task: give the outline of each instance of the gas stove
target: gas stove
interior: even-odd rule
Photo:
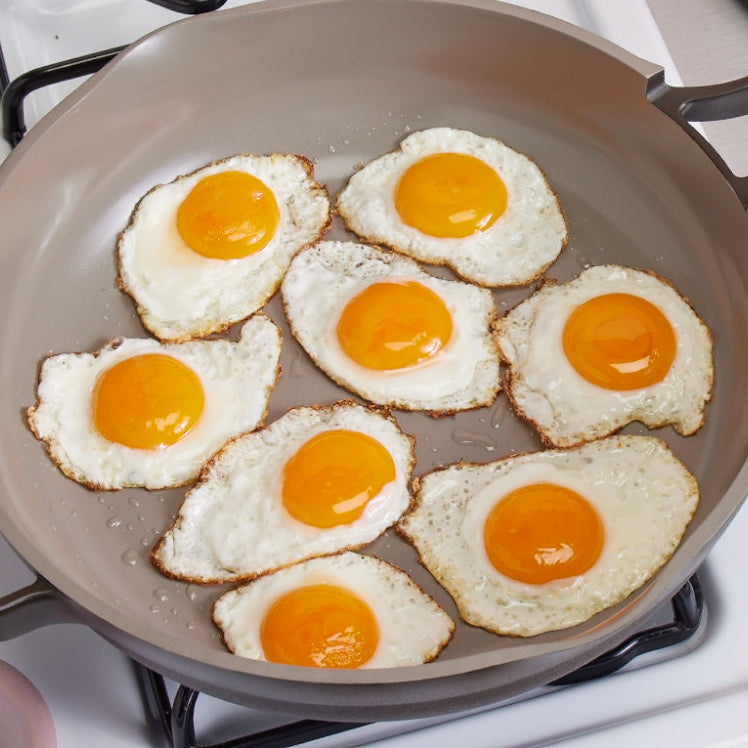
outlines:
[[[192,692],[134,665],[125,655],[82,624],[57,624],[0,643],[0,663],[9,663],[22,680],[24,701],[36,710],[25,730],[38,739],[33,748],[61,747],[105,745],[114,748],[133,748],[168,745],[169,712],[185,706],[194,717],[195,736],[187,733],[184,745],[262,746],[303,744],[320,748],[375,744],[390,748],[430,745],[438,748],[462,741],[474,748],[553,745],[660,746],[666,742],[686,746],[748,746],[748,659],[738,656],[744,639],[742,623],[748,615],[748,599],[742,594],[743,570],[748,564],[748,548],[742,539],[748,531],[748,508],[739,512],[697,575],[668,607],[643,624],[641,637],[568,679],[487,709],[447,717],[357,726],[301,723],[288,730],[289,718],[254,711]],[[748,46],[733,41],[748,38],[748,11],[736,0],[711,0],[707,9],[697,0],[632,0],[625,4],[604,0],[524,0],[515,4],[550,14],[598,33],[641,57],[663,65],[669,84],[712,83],[748,74]],[[144,0],[108,0],[95,3],[54,0],[6,0],[0,4],[0,36],[8,81],[44,66],[119,47],[182,16]],[[748,173],[746,117],[731,122],[705,124],[703,131],[737,173]],[[23,101],[23,122],[28,129],[82,81],[83,77],[37,89]],[[0,537],[0,597],[33,581],[34,576]],[[3,721],[3,681],[0,669],[0,725]],[[224,9],[248,3],[228,0]],[[256,735],[239,743],[237,736],[249,733]],[[689,34],[700,39],[699,45],[689,44]],[[719,55],[726,45],[732,53]]]

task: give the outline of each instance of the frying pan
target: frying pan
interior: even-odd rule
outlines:
[[[37,125],[0,168],[0,342],[2,397],[0,531],[39,576],[35,583],[0,600],[0,630],[5,638],[60,619],[84,622],[140,662],[195,689],[251,706],[311,717],[354,721],[425,717],[497,702],[567,674],[625,638],[696,570],[745,497],[748,486],[748,421],[745,417],[748,344],[748,188],[684,121],[695,112],[702,120],[748,112],[748,79],[695,91],[667,87],[662,70],[565,23],[489,0],[453,3],[440,0],[274,0],[178,22],[129,47]],[[162,578],[147,562],[148,548],[176,512],[184,491],[92,493],[61,476],[24,424],[42,357],[52,352],[93,350],[116,336],[144,336],[129,299],[115,289],[114,241],[139,196],[154,185],[232,152],[299,152],[315,160],[317,177],[335,194],[358,163],[394,148],[407,131],[444,124],[499,138],[538,161],[561,198],[570,226],[570,244],[546,275],[565,280],[589,264],[613,262],[656,270],[688,296],[715,334],[716,386],[704,429],[686,439],[666,428],[656,431],[700,480],[701,504],[678,550],[655,578],[619,605],[574,628],[526,639],[503,638],[458,622],[456,637],[437,661],[424,666],[367,671],[324,671],[252,661],[226,652],[210,620],[210,605],[223,589],[187,585]],[[537,437],[511,413],[502,395],[492,407],[441,419],[397,412],[403,430],[418,435],[416,474],[461,458],[478,461],[541,448]],[[270,403],[269,422],[295,404],[332,402],[346,395],[312,367],[284,326],[283,374]],[[413,549],[390,531],[366,549],[407,569],[457,619],[453,603],[418,563]],[[496,291],[500,313],[518,303],[531,289]],[[267,310],[283,326],[283,314],[275,298]],[[337,222],[328,237],[347,236]],[[639,424],[625,430],[644,434]]]

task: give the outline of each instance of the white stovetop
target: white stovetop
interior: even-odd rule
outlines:
[[[700,573],[707,589],[709,620],[705,636],[693,651],[674,660],[625,672],[485,712],[429,726],[430,722],[380,724],[307,745],[317,748],[369,745],[376,741],[383,748],[450,748],[461,741],[473,748],[547,745],[658,748],[666,744],[687,748],[734,748],[748,745],[748,656],[743,655],[748,598],[744,593],[744,568],[748,566],[748,508],[743,508],[718,542]],[[64,623],[32,632],[0,645],[0,659],[15,666],[35,684],[50,707],[60,748],[149,748],[156,745],[147,730],[132,668],[126,657],[85,626]],[[99,0],[74,3],[50,0],[0,0],[0,33],[11,78],[32,67],[129,42],[144,32],[174,20],[177,15],[140,0]],[[684,53],[679,44],[672,55],[654,25],[647,1],[661,20],[673,21],[683,4],[678,0],[517,0],[516,4],[546,12],[584,26],[666,68],[668,83],[679,84],[681,70],[687,83],[696,84],[689,64],[677,69],[672,58]],[[218,725],[236,720],[237,708],[203,696],[198,703],[198,728],[203,741],[229,737],[218,733]],[[16,590],[35,578],[0,537],[0,596]],[[73,84],[50,91],[40,91],[28,98],[25,121],[31,127]],[[710,0],[706,5],[723,19],[738,17],[748,33],[748,14],[736,0]],[[74,31],[78,19],[85,17],[98,28],[96,48],[85,47]],[[745,140],[724,144],[731,153],[746,156]],[[748,75],[748,43],[741,70]],[[245,4],[247,0],[229,0],[225,7]],[[716,30],[710,15],[710,44]],[[719,132],[711,140],[720,150]],[[0,724],[0,748],[6,747]],[[672,39],[673,29],[668,25],[666,36]],[[699,52],[701,58],[709,57],[708,49]],[[734,52],[728,63],[735,66]]]

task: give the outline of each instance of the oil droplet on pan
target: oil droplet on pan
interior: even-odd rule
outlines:
[[[122,554],[121,559],[124,564],[131,566],[137,565],[138,561],[138,553],[133,550],[127,550]]]
[[[501,425],[506,415],[506,408],[500,403],[495,406],[491,413],[489,422],[491,427],[498,429]]]
[[[452,438],[458,445],[481,447],[488,451],[492,451],[496,449],[498,445],[491,437],[481,432],[472,431],[462,428],[453,429]]]

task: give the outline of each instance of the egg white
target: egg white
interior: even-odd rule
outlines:
[[[173,524],[151,550],[151,561],[167,576],[199,582],[221,582],[245,580],[305,559],[361,546],[372,541],[399,518],[410,503],[409,481],[414,459],[412,438],[404,434],[393,419],[384,412],[349,402],[343,401],[329,407],[301,407],[292,409],[279,419],[261,430],[238,437],[225,445],[207,465],[198,482],[186,495]],[[281,503],[281,490],[284,465],[300,446],[317,434],[332,429],[345,429],[363,432],[381,443],[391,455],[395,466],[395,478],[371,499],[358,519],[348,524],[325,528],[310,526],[292,517]]]
[[[490,291],[457,281],[443,280],[427,274],[412,260],[387,251],[353,242],[323,241],[299,253],[292,261],[281,288],[285,312],[293,334],[318,367],[339,384],[374,403],[405,409],[449,412],[489,405],[499,392],[499,356],[490,328],[497,315]],[[350,299],[374,281],[413,279],[427,287],[443,300],[452,318],[453,330],[451,340],[435,356],[413,367],[387,371],[375,371],[352,361],[341,348],[336,335],[337,320]]]
[[[351,552],[345,552],[335,556],[312,559],[259,578],[240,588],[230,591],[217,600],[213,608],[213,619],[221,630],[227,647],[237,655],[265,661],[260,634],[264,614],[276,599],[302,586],[318,584],[330,584],[348,588],[364,601],[374,613],[379,627],[379,643],[372,657],[361,669],[418,665],[433,660],[452,637],[455,624],[436,602],[416,585],[404,572],[380,559]]]
[[[513,286],[525,284],[537,278],[557,257],[567,242],[566,222],[558,200],[541,169],[530,159],[494,138],[484,137],[468,131],[445,127],[437,127],[413,133],[403,140],[398,149],[371,161],[352,176],[338,197],[337,209],[349,229],[366,241],[383,244],[423,262],[448,266],[464,279],[484,286]],[[497,172],[506,185],[508,197],[506,211],[487,229],[463,238],[445,238],[429,236],[403,222],[394,206],[394,190],[401,176],[413,164],[426,156],[442,152],[461,153],[477,157]]]
[[[671,423],[678,434],[689,435],[698,430],[704,422],[706,403],[710,400],[713,381],[712,341],[710,331],[691,306],[669,283],[651,273],[614,265],[589,267],[575,279],[563,284],[546,284],[502,318],[496,325],[497,341],[503,358],[510,368],[505,388],[514,408],[538,430],[545,443],[555,446],[568,446],[610,434],[632,421],[640,421],[652,429]],[[676,357],[663,380],[647,387],[624,391],[609,390],[590,383],[577,372],[565,356],[562,339],[564,324],[576,307],[594,297],[613,292],[640,296],[656,306],[668,319],[676,334]]]
[[[179,344],[164,344],[152,339],[117,339],[95,353],[64,353],[51,356],[42,363],[37,391],[37,403],[28,410],[28,420],[34,434],[44,442],[51,458],[67,476],[93,489],[108,490],[137,486],[153,489],[182,485],[195,479],[206,459],[232,435],[257,428],[266,415],[269,397],[279,374],[281,333],[269,318],[260,314],[245,322],[237,343],[226,340],[193,341]],[[108,440],[99,434],[93,422],[91,406],[92,393],[98,375],[122,359],[149,353],[164,353],[180,361],[197,374],[204,390],[204,407],[201,417],[190,431],[173,445],[151,450],[131,448]]]
[[[315,182],[311,163],[302,156],[275,154],[267,156],[238,155],[227,158],[153,188],[139,201],[117,243],[120,288],[134,298],[143,326],[163,341],[180,341],[224,330],[260,309],[275,292],[294,253],[322,236],[330,224],[329,199],[325,188]],[[260,179],[274,194],[280,213],[280,222],[272,239],[261,251],[243,258],[226,260],[205,257],[191,250],[180,236],[176,224],[176,214],[180,204],[199,180],[209,175],[230,170],[244,171]]]
[[[423,563],[456,601],[461,615],[467,622],[504,635],[529,636],[576,625],[619,602],[650,579],[670,557],[678,545],[698,504],[698,483],[661,440],[647,436],[613,436],[569,450],[553,450],[510,457],[481,465],[461,463],[424,475],[416,492],[413,510],[402,518],[397,528],[416,546]],[[536,585],[516,581],[498,572],[490,563],[483,540],[483,529],[487,515],[500,498],[523,485],[547,481],[567,487],[585,497],[596,508],[604,526],[604,544],[600,555],[592,568],[578,576]]]

